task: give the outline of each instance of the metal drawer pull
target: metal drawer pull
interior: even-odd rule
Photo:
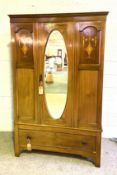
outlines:
[[[32,150],[31,139],[32,138],[28,136],[27,139],[27,150],[30,151]]]

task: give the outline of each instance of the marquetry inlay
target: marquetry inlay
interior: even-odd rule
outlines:
[[[90,37],[83,37],[83,46],[88,55],[88,58],[90,58],[92,52],[95,48],[97,43],[97,39],[95,36],[94,38]],[[85,42],[89,44],[88,45],[86,44],[87,45],[85,48]],[[92,45],[92,43],[93,43],[93,44]]]
[[[81,32],[81,48],[82,52],[80,61],[84,64],[89,63],[98,63],[98,57],[99,41],[98,43],[99,39],[99,32],[96,28],[91,26],[88,26],[84,28]]]
[[[23,29],[21,26],[16,33],[16,45],[18,58],[17,61],[19,64],[24,63],[24,62],[30,64],[28,63],[33,63],[33,35],[32,31],[31,31],[27,29]]]
[[[32,45],[32,38],[30,32],[26,30],[21,30],[19,36],[19,46],[22,51],[24,55],[25,56],[29,50],[30,48],[31,43]]]

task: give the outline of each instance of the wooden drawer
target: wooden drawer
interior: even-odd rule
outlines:
[[[95,138],[97,137],[93,136],[89,136],[72,134],[64,133],[58,133],[47,131],[40,131],[20,130],[19,133],[19,138],[20,146],[24,148],[26,147],[27,143],[27,139],[28,135],[31,139],[31,141],[32,149],[36,149],[35,148],[44,146],[45,147],[50,147],[65,148],[69,148],[81,150],[88,151],[95,151],[95,146],[96,142]]]

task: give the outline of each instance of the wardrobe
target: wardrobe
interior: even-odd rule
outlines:
[[[100,166],[101,145],[102,121],[101,123],[102,103],[103,71],[104,59],[105,26],[107,16],[108,12],[88,12],[84,13],[74,13],[52,14],[33,14],[9,15],[10,19],[11,31],[12,58],[13,80],[14,104],[14,143],[15,155],[18,156],[25,150],[42,150],[79,155],[90,159],[96,166]]]

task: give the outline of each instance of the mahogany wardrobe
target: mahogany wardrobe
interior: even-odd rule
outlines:
[[[13,73],[14,105],[14,141],[15,155],[18,157],[23,150],[42,150],[79,155],[91,159],[98,168],[100,166],[101,144],[101,139],[102,127],[101,123],[102,101],[103,72],[104,56],[105,27],[107,12],[89,12],[87,13],[74,13],[52,14],[47,14],[9,15],[11,27],[12,62]]]

